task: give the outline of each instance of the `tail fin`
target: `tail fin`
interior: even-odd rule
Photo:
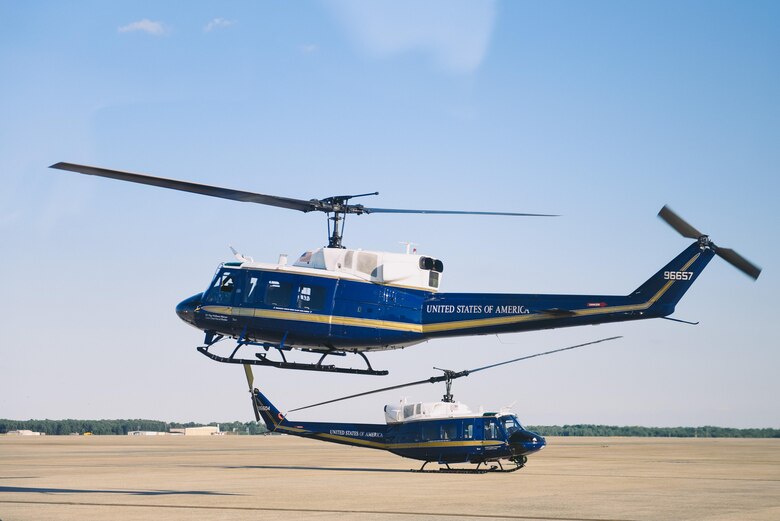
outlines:
[[[705,247],[699,242],[695,242],[687,248],[633,292],[630,296],[648,304],[647,312],[660,316],[666,316],[673,313],[676,305],[714,255],[712,249]]]
[[[278,427],[286,422],[284,416],[256,387],[253,391],[253,395],[255,411],[264,422],[269,431],[274,432]]]

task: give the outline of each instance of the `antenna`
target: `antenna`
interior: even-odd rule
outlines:
[[[407,255],[411,254],[412,250],[412,246],[417,246],[418,244],[416,243],[403,241],[399,241],[399,244],[405,245],[405,252]],[[414,248],[414,252],[416,253],[416,248]]]
[[[241,262],[254,262],[254,258],[247,256],[245,256],[237,251],[236,249],[231,246],[233,245],[229,245],[229,247],[235,258]]]

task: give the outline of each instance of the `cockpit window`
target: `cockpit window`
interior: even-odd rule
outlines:
[[[209,304],[230,305],[232,301],[233,293],[235,289],[235,280],[233,272],[229,271],[222,271],[216,275],[205,297],[204,301]]]
[[[506,416],[501,418],[504,428],[508,436],[517,431],[523,428],[514,416]]]

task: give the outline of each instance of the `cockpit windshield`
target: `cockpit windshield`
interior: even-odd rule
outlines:
[[[231,271],[225,270],[221,270],[215,277],[210,287],[207,291],[204,300],[205,303],[213,304],[230,305],[232,300],[233,294],[235,287],[235,280],[234,275]]]
[[[520,423],[514,415],[509,415],[507,416],[503,416],[500,420],[508,436],[517,431],[524,429]]]

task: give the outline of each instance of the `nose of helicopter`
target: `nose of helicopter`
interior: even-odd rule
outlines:
[[[195,310],[201,303],[202,297],[202,293],[198,293],[180,302],[176,307],[176,313],[180,319],[189,324],[194,325],[195,315]]]
[[[515,432],[510,436],[509,441],[510,446],[515,455],[527,455],[538,451],[545,447],[546,441],[544,437],[536,433],[525,430],[520,430]]]

